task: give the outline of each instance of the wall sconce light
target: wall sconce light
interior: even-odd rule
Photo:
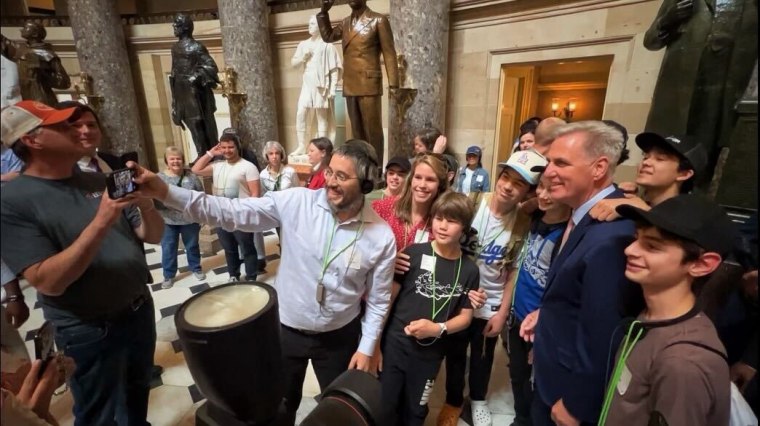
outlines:
[[[576,98],[570,98],[564,107],[560,110],[560,103],[559,98],[552,98],[551,107],[553,116],[564,116],[565,120],[568,121],[572,118],[577,106],[577,102]]]

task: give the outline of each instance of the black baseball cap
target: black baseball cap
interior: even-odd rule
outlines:
[[[411,169],[411,165],[408,159],[402,156],[397,156],[390,159],[387,163],[385,167],[386,171],[390,166],[396,166],[400,168],[403,172],[408,173]]]
[[[622,216],[640,222],[649,224],[669,233],[694,242],[708,252],[717,252],[724,257],[733,249],[737,234],[736,227],[721,207],[700,195],[684,194],[665,200],[648,211],[629,205],[620,205],[615,210]]]
[[[641,148],[643,152],[647,152],[654,147],[658,147],[675,154],[680,158],[686,160],[690,165],[695,175],[700,175],[704,172],[708,162],[707,153],[705,149],[702,145],[697,143],[693,137],[684,135],[664,137],[654,132],[646,132],[637,135],[635,139],[636,144]]]
[[[444,154],[443,157],[444,157],[447,169],[447,172],[455,172],[458,170],[459,166],[458,167],[458,162],[454,156],[449,154]]]

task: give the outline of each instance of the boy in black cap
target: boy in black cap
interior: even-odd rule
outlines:
[[[680,195],[664,201],[648,211],[628,205],[617,207],[619,214],[637,222],[636,240],[626,248],[626,277],[641,286],[646,306],[634,321],[623,328],[627,333],[619,349],[598,425],[636,424],[701,425],[728,425],[730,408],[730,390],[729,371],[724,348],[712,323],[697,306],[693,286],[706,279],[720,264],[724,256],[731,251],[735,229],[724,211],[714,203],[695,195]]]
[[[366,195],[366,201],[369,202],[376,200],[384,199],[390,197],[399,197],[405,180],[411,169],[411,164],[409,160],[402,156],[397,156],[390,159],[386,165],[384,177],[384,188],[377,189]]]
[[[637,135],[635,141],[644,153],[643,159],[638,167],[638,172],[635,183],[642,189],[642,198],[628,194],[624,199],[604,200],[598,203],[590,212],[593,219],[610,221],[619,217],[614,208],[624,204],[632,205],[646,210],[670,198],[691,192],[694,185],[695,177],[704,171],[707,163],[707,155],[702,145],[697,144],[693,137],[685,136],[672,136],[664,137],[655,133],[648,132]]]

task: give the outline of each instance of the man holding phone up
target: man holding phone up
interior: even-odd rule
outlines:
[[[155,323],[152,299],[146,285],[150,275],[142,248],[142,242],[159,243],[163,229],[163,221],[151,202],[129,196],[114,200],[105,191],[105,178],[102,174],[81,172],[74,166],[85,153],[85,148],[77,139],[71,124],[77,117],[77,108],[57,110],[36,101],[23,101],[2,111],[2,142],[27,164],[24,173],[4,186],[0,208],[3,258],[14,273],[22,275],[37,289],[45,318],[56,327],[55,338],[58,348],[74,359],[77,369],[70,382],[74,400],[75,425],[127,424],[134,425],[146,424],[149,384],[155,344]]]

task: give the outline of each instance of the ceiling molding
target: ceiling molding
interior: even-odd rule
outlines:
[[[498,49],[491,50],[488,52],[492,55],[498,55],[547,50],[551,50],[572,48],[596,45],[612,44],[619,43],[630,42],[634,39],[634,35],[623,35],[619,36],[605,37],[594,39],[587,39],[539,45],[535,45]]]
[[[452,29],[457,30],[478,27],[491,26],[571,14],[600,9],[604,9],[640,3],[648,3],[657,0],[464,0],[452,5],[451,14]]]

